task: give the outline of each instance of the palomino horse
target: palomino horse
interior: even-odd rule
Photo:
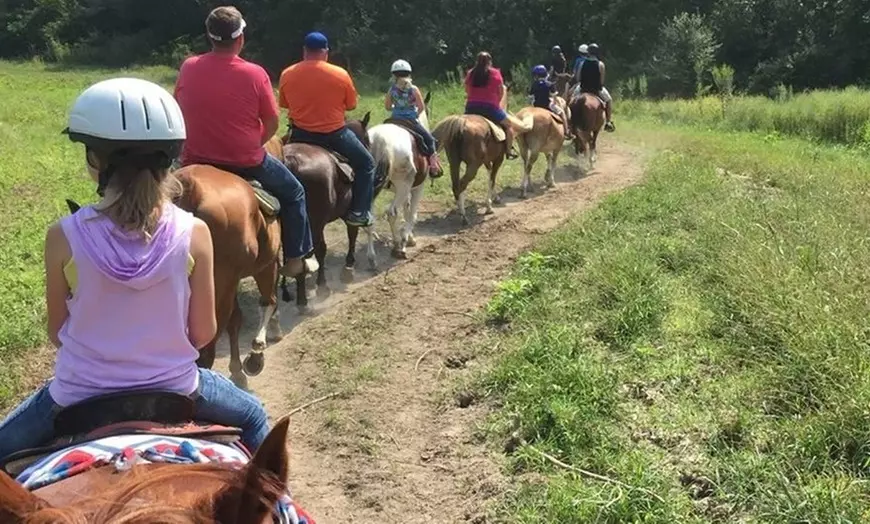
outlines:
[[[524,165],[524,172],[521,184],[522,198],[526,198],[531,188],[531,171],[538,158],[539,154],[543,153],[547,160],[547,170],[545,176],[547,187],[555,187],[554,174],[557,160],[565,140],[565,127],[560,118],[549,110],[537,107],[525,107],[516,114],[518,118],[523,119],[530,117],[533,122],[532,130],[518,135],[518,141],[521,155]],[[564,101],[559,98],[565,111]]]
[[[451,115],[439,122],[433,130],[433,134],[439,143],[439,149],[443,147],[446,151],[450,167],[453,194],[456,200],[462,224],[469,225],[465,207],[465,192],[468,186],[474,179],[480,167],[485,165],[490,175],[486,203],[486,214],[493,213],[492,204],[501,202],[496,190],[496,177],[506,155],[505,132],[499,125],[479,115]],[[532,122],[523,122],[517,126],[520,132],[531,130]],[[467,165],[464,176],[460,179],[459,171],[462,161]]]
[[[392,256],[402,259],[407,258],[406,247],[413,247],[417,244],[412,231],[417,220],[417,211],[429,169],[429,160],[422,152],[416,136],[404,126],[387,119],[387,122],[373,127],[368,132],[371,143],[371,150],[377,164],[379,179],[384,179],[392,185],[395,195],[387,213],[393,236]],[[421,125],[428,130],[429,124],[427,110],[418,115]],[[404,209],[404,227],[400,229],[398,222],[400,209]],[[424,104],[428,109],[431,98],[431,92],[425,98]]]
[[[198,365],[211,369],[215,358],[215,346],[224,329],[228,333],[231,357],[229,366],[233,382],[244,388],[247,384],[246,374],[255,375],[263,370],[265,343],[281,340],[282,335],[277,304],[277,283],[280,255],[280,224],[274,209],[262,204],[250,183],[236,175],[209,165],[192,164],[175,171],[185,189],[177,204],[206,222],[212,234],[214,250],[215,299],[218,329],[215,339],[201,350]],[[238,301],[238,291],[240,280],[253,275],[260,294],[261,321],[252,345],[252,350],[243,365],[240,358],[239,337],[242,324],[242,314]],[[280,140],[274,136],[266,145],[267,152],[280,159],[282,155]]]
[[[313,524],[313,520],[287,496],[288,460],[286,441],[290,417],[284,417],[275,426],[252,458],[232,444],[192,437],[169,437],[158,431],[137,435],[120,433],[113,437],[80,440],[72,449],[62,447],[50,455],[31,458],[36,461],[15,480],[0,470],[0,522],[7,524],[43,523],[142,524],[157,522],[179,524],[249,523],[264,524],[276,522]],[[117,451],[124,443],[130,446]]]
[[[325,260],[327,249],[324,231],[328,224],[343,217],[350,207],[352,194],[352,171],[345,161],[321,146],[293,141],[285,135],[283,151],[279,156],[300,181],[306,191],[306,204],[314,247],[314,253],[320,266],[316,282],[318,296],[329,295],[325,274]],[[341,279],[345,283],[352,282],[355,263],[355,253],[359,227],[347,225],[348,249]],[[362,120],[350,120],[346,124],[368,148],[368,137],[366,131],[371,113],[367,113]],[[308,305],[305,274],[296,277],[296,301],[298,309],[305,311]],[[373,226],[365,228],[367,236],[367,259],[372,270],[376,270],[377,263],[373,237]],[[375,198],[381,187],[376,184]]]
[[[575,136],[574,143],[579,163],[579,155],[581,151],[585,153],[586,169],[591,170],[597,159],[597,138],[605,122],[605,105],[596,95],[588,93],[582,93],[572,100],[569,107],[571,114],[571,128]],[[586,171],[581,163],[581,171]]]

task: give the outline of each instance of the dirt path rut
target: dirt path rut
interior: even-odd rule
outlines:
[[[410,260],[388,267],[389,248],[378,245],[381,273],[373,275],[359,269],[356,283],[345,287],[336,282],[346,243],[332,241],[328,266],[332,296],[313,302],[313,314],[300,318],[292,305],[281,305],[286,338],[268,349],[265,372],[250,380],[250,388],[264,401],[271,416],[277,418],[296,407],[326,395],[341,394],[292,415],[291,452],[291,487],[295,495],[320,523],[435,522],[483,522],[486,503],[501,492],[504,484],[493,456],[475,434],[484,412],[475,406],[460,409],[451,394],[455,379],[479,366],[473,350],[482,333],[473,317],[491,296],[495,283],[506,276],[515,257],[571,216],[593,206],[605,196],[637,182],[641,176],[639,152],[609,142],[603,148],[595,172],[576,181],[567,165],[560,168],[555,189],[537,192],[522,202],[515,187],[502,192],[506,204],[487,217],[479,216],[470,227],[461,230],[456,213],[440,210],[421,214],[417,247],[410,250]],[[247,345],[257,319],[255,297],[252,293],[244,300],[246,323],[242,344]],[[224,355],[214,367],[226,374],[228,362]],[[543,159],[535,169],[537,183],[542,177]],[[378,230],[387,238],[383,219]]]

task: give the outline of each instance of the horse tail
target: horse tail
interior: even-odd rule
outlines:
[[[465,129],[465,120],[462,116],[456,115],[452,115],[447,117],[436,125],[432,132],[439,146],[439,149],[443,147],[447,153],[449,159],[458,159],[462,157],[463,136]]]

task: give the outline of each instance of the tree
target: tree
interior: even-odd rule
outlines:
[[[684,13],[675,16],[663,24],[660,31],[660,39],[656,55],[658,66],[655,72],[658,76],[659,89],[665,93],[683,96],[690,96],[698,94],[704,89],[704,75],[709,72],[714,61],[716,52],[720,46],[717,42],[712,28],[707,25],[703,15]]]

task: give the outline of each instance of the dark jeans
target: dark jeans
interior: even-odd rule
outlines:
[[[281,221],[282,241],[284,262],[291,258],[303,257],[311,253],[313,249],[313,244],[306,206],[305,192],[302,185],[289,169],[280,161],[267,153],[262,164],[258,166],[246,167],[230,166],[212,163],[215,167],[235,174],[248,180],[252,179],[258,181],[266,191],[273,195],[280,201],[281,209],[279,215]]]
[[[349,128],[345,127],[331,133],[318,133],[307,131],[298,127],[292,127],[290,140],[320,145],[347,158],[354,172],[351,209],[353,213],[364,214],[370,212],[374,195],[375,162],[372,156],[355,134]]]

